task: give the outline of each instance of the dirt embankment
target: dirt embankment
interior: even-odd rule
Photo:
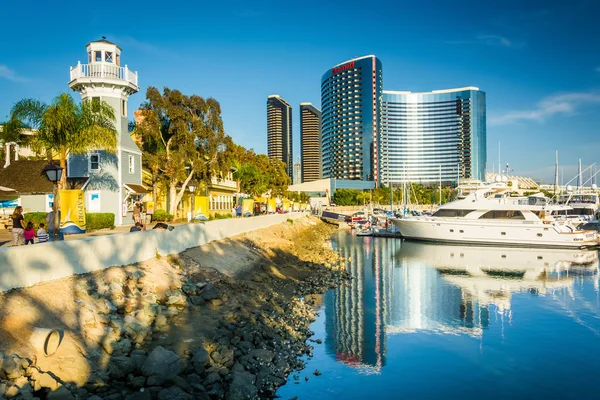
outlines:
[[[200,399],[218,398],[241,399],[271,396],[291,372],[303,368],[300,356],[311,353],[309,324],[315,319],[314,297],[346,279],[341,260],[329,245],[329,237],[333,228],[315,219],[305,218],[249,233],[189,250],[175,257],[153,259],[142,263],[54,281],[0,295],[0,397],[87,399]],[[46,357],[28,343],[33,327],[62,329],[65,335],[55,355]]]

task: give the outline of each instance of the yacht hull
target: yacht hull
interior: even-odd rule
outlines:
[[[561,232],[560,228],[551,224],[533,223],[479,223],[456,219],[419,218],[396,219],[391,222],[398,228],[402,237],[406,239],[433,242],[461,244],[474,244],[490,246],[529,247],[564,248],[588,248],[598,246],[597,233],[588,231],[573,233]]]

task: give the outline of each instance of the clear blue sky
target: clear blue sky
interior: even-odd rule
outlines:
[[[166,87],[217,99],[221,103],[225,128],[237,143],[266,153],[266,99],[269,94],[279,94],[294,106],[294,155],[299,155],[299,102],[309,101],[320,108],[320,77],[331,66],[356,56],[375,54],[383,63],[384,89],[422,91],[475,85],[488,94],[488,171],[498,162],[498,141],[502,141],[502,164],[509,162],[514,174],[553,180],[554,150],[558,148],[565,179],[573,174],[579,156],[587,165],[600,160],[600,2],[592,0],[551,1],[411,1],[239,1],[175,3],[149,1],[55,3],[38,0],[26,4],[8,0],[2,6],[0,70],[0,121],[6,118],[13,103],[26,96],[48,101],[67,88],[69,66],[86,61],[85,44],[104,36],[123,47],[122,62],[139,72],[141,91],[129,99],[131,109],[144,101],[147,86]]]

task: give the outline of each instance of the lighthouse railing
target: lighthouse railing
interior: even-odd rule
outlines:
[[[123,80],[127,81],[137,86],[138,84],[138,77],[136,72],[132,71],[126,66],[124,67],[103,63],[82,64],[78,63],[78,65],[70,69],[70,75],[71,81],[78,78],[87,77],[107,78]]]

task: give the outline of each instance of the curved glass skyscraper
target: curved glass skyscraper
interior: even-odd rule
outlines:
[[[326,72],[321,79],[322,115],[322,143],[323,177],[356,180],[375,180],[379,175],[379,141],[381,110],[382,76],[381,62],[374,56],[370,55],[353,59],[337,65]]]
[[[381,167],[380,182],[385,185],[406,181],[417,182],[456,182],[458,178],[471,178],[485,181],[486,153],[486,94],[474,86],[456,89],[440,90],[422,93],[383,91],[380,154]]]

